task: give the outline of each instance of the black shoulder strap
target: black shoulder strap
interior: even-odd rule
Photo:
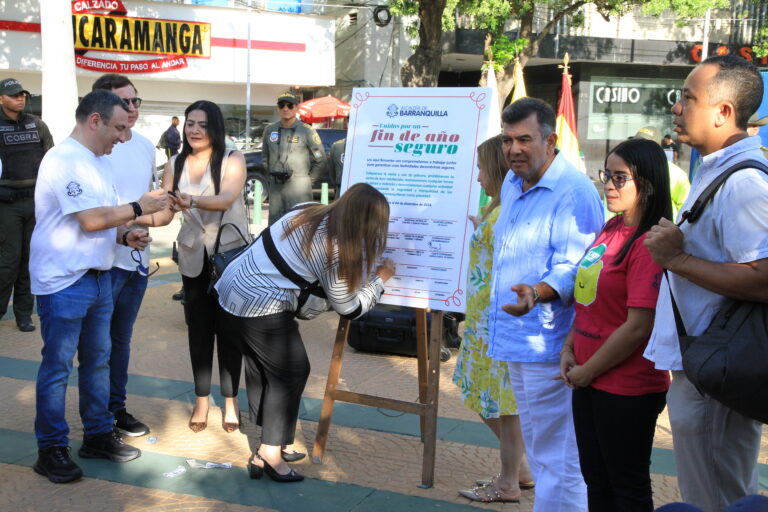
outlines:
[[[272,263],[281,274],[299,287],[300,291],[298,302],[298,309],[300,309],[311,294],[319,297],[326,298],[326,295],[320,284],[319,280],[311,282],[302,277],[292,269],[284,259],[277,249],[269,227],[262,231],[261,235],[266,253]],[[294,207],[289,211],[301,210],[318,203],[304,203]]]
[[[768,165],[763,161],[751,159],[739,162],[730,167],[720,174],[698,197],[690,208],[681,214],[681,220],[678,224],[679,227],[684,222],[694,223],[698,220],[704,209],[711,201],[716,192],[731,175],[740,170],[748,168],[754,168],[768,174]],[[671,284],[666,268],[664,272],[669,287],[672,306],[679,338],[680,337],[688,336],[678,307],[671,289]]]
[[[219,229],[216,237],[213,250],[213,255],[218,254],[220,245],[220,241],[222,232],[225,227],[230,226],[235,229],[239,236],[244,241],[245,245],[249,245],[251,243],[244,235],[237,225],[233,223],[220,223]],[[223,220],[223,214],[222,217]]]
[[[312,286],[313,284],[302,277],[291,268],[280,254],[277,249],[271,234],[270,228],[268,227],[262,231],[262,236],[265,249],[267,255],[280,273],[303,290]]]
[[[682,213],[679,225],[686,221],[690,223],[696,222],[702,213],[703,209],[708,205],[717,191],[731,175],[740,170],[747,168],[757,168],[768,175],[768,166],[765,161],[753,160],[746,160],[733,165],[720,174],[698,197],[689,210]]]

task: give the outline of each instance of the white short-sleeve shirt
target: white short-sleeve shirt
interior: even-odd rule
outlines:
[[[124,143],[115,145],[111,154],[106,157],[111,166],[115,186],[118,196],[118,204],[124,204],[136,201],[145,193],[152,189],[153,176],[155,163],[155,148],[151,140],[132,130],[132,138]],[[130,254],[134,249],[118,244],[113,266],[126,270],[135,271],[137,267],[137,263]],[[141,261],[144,266],[148,268],[150,259],[149,246],[141,252]]]
[[[684,235],[683,251],[708,261],[746,263],[768,257],[768,175],[757,169],[744,169],[737,172],[726,180],[694,224],[683,223],[681,229]],[[662,370],[683,370],[676,325],[671,304],[669,284],[665,278],[661,284],[652,334],[643,356],[655,363],[655,368]],[[701,287],[673,273],[669,273],[671,285],[687,334],[695,336],[702,334],[725,301],[725,297]],[[680,212],[688,210],[707,186],[728,167],[748,159],[763,160],[759,136],[744,138],[732,145],[704,157],[692,184],[691,191]]]
[[[116,243],[116,228],[90,232],[83,231],[74,213],[94,208],[117,205],[117,196],[112,179],[110,165],[104,156],[98,156],[71,137],[47,151],[40,165],[35,192],[36,225],[31,238],[30,259],[31,290],[34,295],[48,295],[66,288],[75,282],[90,269],[107,270],[111,268],[114,259]]]

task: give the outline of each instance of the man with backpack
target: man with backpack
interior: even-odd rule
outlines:
[[[181,146],[181,136],[178,130],[179,120],[178,116],[173,116],[171,125],[169,127],[161,136],[156,148],[163,149],[167,158],[169,159],[174,155],[178,153]]]
[[[664,218],[648,232],[645,243],[656,263],[668,270],[669,281],[665,278],[661,281],[654,328],[644,356],[654,362],[657,369],[672,370],[673,381],[667,397],[674,443],[679,487],[683,500],[708,512],[720,511],[743,496],[758,492],[757,460],[760,448],[762,425],[757,421],[739,413],[708,395],[699,392],[683,371],[680,341],[672,301],[677,305],[685,332],[690,336],[702,335],[727,298],[768,303],[768,174],[748,166],[737,171],[725,181],[695,222],[684,222],[679,226]],[[709,58],[695,68],[686,79],[681,97],[671,109],[679,140],[698,150],[702,156],[702,162],[693,180],[691,192],[680,212],[689,210],[709,184],[734,165],[749,160],[762,160],[759,137],[750,137],[746,132],[748,120],[757,109],[763,96],[763,84],[759,71],[749,62],[736,56],[724,55]]]

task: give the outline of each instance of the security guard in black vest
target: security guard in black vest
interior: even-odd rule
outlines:
[[[0,82],[0,318],[6,313],[10,297],[13,290],[13,311],[20,331],[28,332],[36,330],[31,318],[34,302],[30,289],[29,262],[30,239],[35,225],[34,192],[39,165],[46,151],[54,145],[49,129],[42,120],[24,111],[29,94],[17,79],[7,78]]]
[[[296,204],[312,200],[312,179],[318,179],[324,170],[325,154],[319,135],[313,128],[297,119],[295,109],[299,99],[293,94],[286,92],[277,97],[277,105],[280,121],[265,127],[262,149],[263,165],[270,175],[269,186],[269,224],[274,223]]]

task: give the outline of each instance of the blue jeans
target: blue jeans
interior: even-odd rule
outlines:
[[[35,431],[39,449],[55,446],[67,446],[69,430],[65,417],[65,405],[67,382],[73,366],[73,358],[77,353],[79,364],[79,410],[86,437],[90,437],[112,431],[114,418],[108,409],[109,391],[110,321],[113,309],[110,274],[104,273],[98,276],[88,273],[68,287],[58,292],[37,297],[43,342],[42,357],[36,384],[36,408]]]
[[[138,271],[128,271],[114,266],[110,272],[114,309],[112,317],[110,330],[112,346],[109,363],[110,371],[110,386],[109,409],[113,413],[125,408],[126,390],[130,352],[130,346],[134,323],[137,317],[148,283],[148,277],[140,275]]]

